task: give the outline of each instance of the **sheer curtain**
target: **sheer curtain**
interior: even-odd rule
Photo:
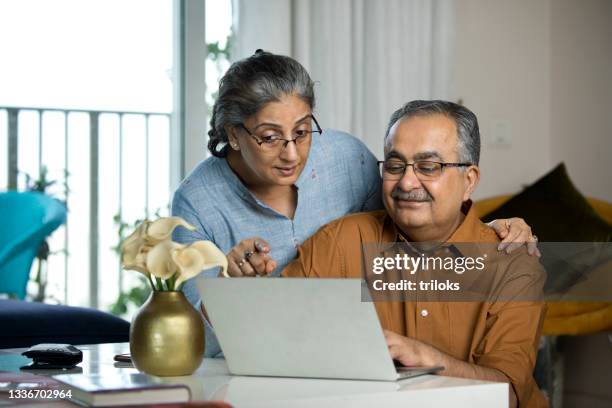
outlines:
[[[396,109],[409,100],[420,98],[448,98],[452,93],[451,66],[453,59],[454,0],[271,0],[237,0],[235,57],[240,58],[252,54],[257,47],[293,56],[307,68],[316,83],[317,106],[315,112],[322,126],[348,131],[365,142],[377,156],[382,157],[382,140],[389,116]]]

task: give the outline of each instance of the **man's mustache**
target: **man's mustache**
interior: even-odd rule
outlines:
[[[410,201],[425,202],[432,201],[431,197],[427,191],[423,189],[413,189],[409,191],[404,191],[399,188],[395,188],[391,193],[391,197],[395,199],[405,200],[406,201]]]

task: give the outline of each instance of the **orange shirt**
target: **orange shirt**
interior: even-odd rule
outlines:
[[[487,273],[493,274],[497,289],[494,296],[482,301],[429,301],[417,299],[413,301],[374,301],[382,328],[422,341],[458,359],[477,365],[494,368],[504,373],[510,380],[518,400],[520,407],[548,406],[532,376],[545,309],[544,303],[540,299],[546,275],[537,258],[529,256],[523,247],[509,254],[488,250]],[[287,266],[281,275],[287,277],[350,278],[363,278],[363,244],[384,244],[401,240],[394,224],[384,211],[349,215],[324,226],[299,248],[298,258]],[[467,212],[464,221],[446,243],[489,243],[487,247],[493,248],[498,239],[494,231],[479,220],[472,209]]]

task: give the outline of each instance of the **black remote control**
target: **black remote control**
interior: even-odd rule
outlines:
[[[82,351],[70,344],[37,344],[21,354],[34,360],[31,365],[21,368],[30,369],[57,369],[72,368],[82,361],[83,357]]]

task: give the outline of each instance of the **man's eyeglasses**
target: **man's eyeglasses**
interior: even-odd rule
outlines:
[[[417,178],[422,181],[430,181],[438,179],[441,175],[444,168],[447,167],[467,167],[473,165],[470,163],[446,163],[423,160],[416,161],[413,163],[407,163],[401,160],[393,159],[388,159],[384,161],[378,161],[378,163],[383,180],[398,180],[403,177],[409,166],[412,166]]]
[[[303,144],[310,139],[312,134],[315,133],[321,134],[322,130],[314,116],[310,114],[310,117],[315,126],[315,129],[313,129],[312,123],[305,123],[297,128],[293,131],[293,138],[289,139],[283,138],[282,132],[276,129],[268,129],[260,133],[262,134],[255,134],[248,130],[244,124],[240,124],[238,125],[248,133],[255,141],[259,145],[261,149],[267,153],[274,152],[280,153],[291,142],[295,143],[296,147]]]

